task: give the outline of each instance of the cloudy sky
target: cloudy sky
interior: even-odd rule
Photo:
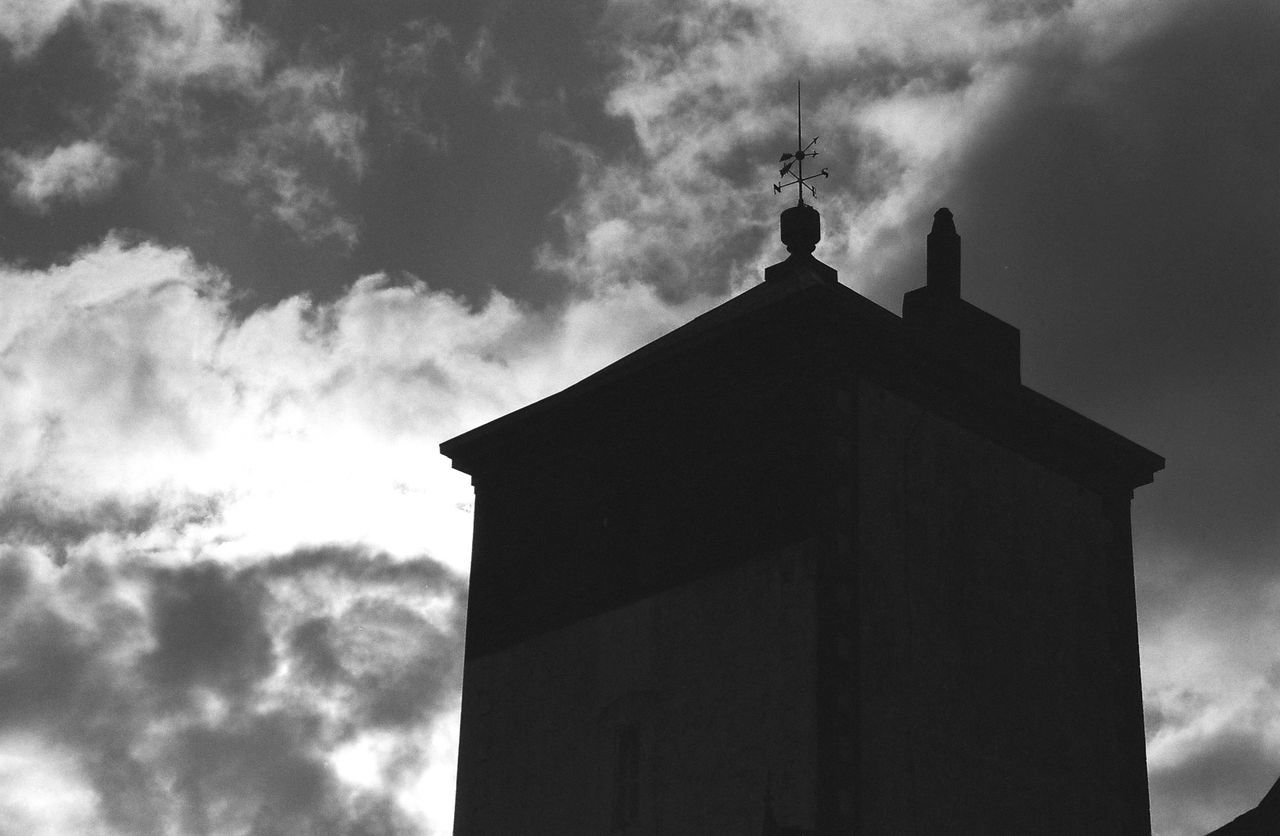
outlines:
[[[1169,467],[1135,499],[1135,539],[1153,817],[1160,836],[1200,834],[1254,804],[1280,773],[1280,56],[1280,5],[1271,0],[600,0],[449,2],[422,0],[0,0],[0,823],[21,834],[447,833],[451,820],[471,490],[435,451],[441,440],[560,388],[750,285],[780,256],[771,165],[793,142],[793,84],[804,79],[807,117],[833,176],[818,185],[826,237],[818,252],[853,287],[891,310],[923,279],[924,235],[935,207],[952,207],[965,242],[965,296],[1023,330],[1025,382],[1168,457]]]

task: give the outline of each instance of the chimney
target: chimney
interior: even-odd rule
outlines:
[[[950,209],[940,208],[934,214],[932,227],[927,237],[926,286],[908,292],[903,298],[903,320],[919,343],[944,362],[960,366],[978,375],[1016,384],[1020,379],[1020,336],[1017,329],[962,299],[960,295],[961,242]]]
[[[927,286],[939,293],[958,298],[960,293],[961,240],[956,230],[952,213],[949,209],[944,207],[934,212],[932,229],[927,237],[927,259],[926,276]]]

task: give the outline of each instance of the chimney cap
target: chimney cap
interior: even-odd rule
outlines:
[[[931,233],[942,232],[956,234],[956,229],[953,218],[953,214],[949,208],[943,207],[935,211]]]

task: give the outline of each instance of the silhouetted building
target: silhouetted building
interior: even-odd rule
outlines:
[[[836,271],[813,258],[819,216],[803,203],[783,214],[783,235],[791,256],[766,270],[765,281],[560,393],[448,441],[440,448],[475,485],[475,518],[456,808],[458,834],[1146,834],[1150,833],[1129,514],[1132,492],[1163,466],[1162,458],[1020,384],[1018,330],[960,299],[960,241],[948,210],[938,210],[928,241],[927,285],[906,295],[902,319],[837,282]]]

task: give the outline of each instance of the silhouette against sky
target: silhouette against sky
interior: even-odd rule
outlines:
[[[435,451],[440,441],[565,387],[758,282],[777,257],[776,158],[794,142],[794,83],[802,78],[806,125],[821,126],[823,258],[848,286],[894,312],[925,271],[918,239],[940,205],[964,221],[966,299],[1020,330],[1025,383],[1166,456],[1170,465],[1134,504],[1135,553],[1154,828],[1163,836],[1199,836],[1255,805],[1280,774],[1280,582],[1275,555],[1280,487],[1275,439],[1280,188],[1280,10],[1270,0],[1169,0],[814,2],[735,0],[306,4],[285,0],[17,0],[0,8],[0,548],[0,814],[25,830],[114,832],[380,821],[392,832],[444,832],[452,815],[460,603],[469,551],[471,488]],[[251,629],[206,642],[167,613],[186,598],[219,602]],[[392,669],[415,672],[374,710],[333,708]],[[382,561],[421,567],[420,583],[375,585]],[[241,781],[266,748],[279,754],[278,781]],[[304,801],[319,786],[333,806],[313,813]],[[285,572],[298,553],[330,556]]]

